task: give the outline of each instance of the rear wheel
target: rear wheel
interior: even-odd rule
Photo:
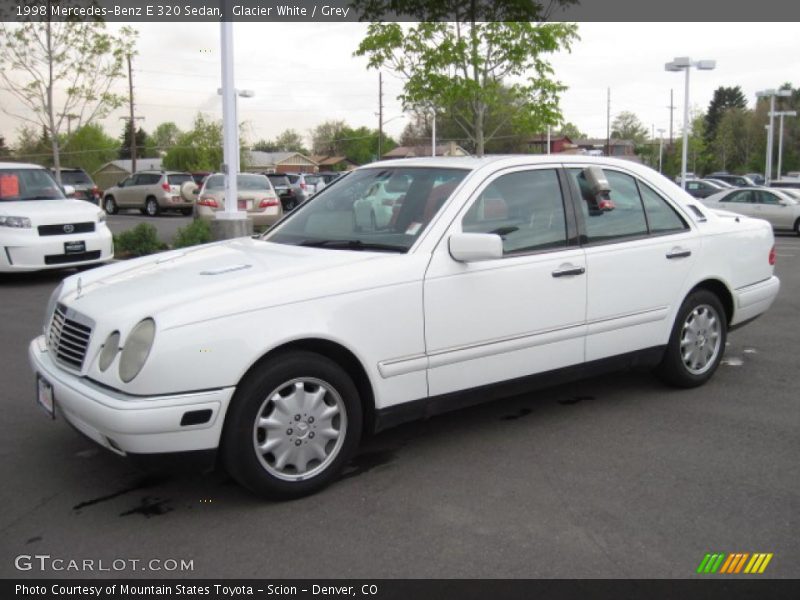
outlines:
[[[158,215],[160,211],[160,206],[159,208],[158,201],[153,197],[148,197],[146,200],[144,209],[147,216],[154,217]]]
[[[298,351],[277,356],[249,374],[239,385],[228,412],[223,434],[221,456],[226,469],[240,483],[254,492],[267,498],[284,499],[300,497],[317,491],[333,481],[357,448],[362,428],[362,413],[358,391],[347,373],[331,360],[318,354]]]
[[[293,196],[282,201],[284,211],[289,212],[293,210],[297,205],[297,200]]]
[[[118,210],[118,207],[115,201],[114,197],[109,195],[104,200],[104,209],[107,214],[112,215],[117,214]]]
[[[720,363],[724,351],[727,334],[727,323],[724,309],[718,297],[710,291],[700,289],[693,292],[685,299],[679,311],[669,340],[667,349],[661,363],[657,368],[657,374],[669,384],[686,388],[700,386],[710,379]]]

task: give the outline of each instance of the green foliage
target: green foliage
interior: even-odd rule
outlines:
[[[353,128],[349,126],[343,121],[335,121],[331,120],[322,123],[311,131],[314,154],[330,156],[344,156],[357,164],[365,164],[378,159],[378,144],[379,134],[378,130],[365,127]],[[384,154],[397,146],[396,142],[384,133],[382,140],[380,153]]]
[[[208,243],[213,240],[209,223],[203,220],[196,219],[186,227],[178,229],[172,243],[172,248],[180,248]]]
[[[114,236],[114,241],[115,253],[124,257],[137,257],[151,254],[167,249],[166,245],[158,239],[158,233],[156,227],[147,223],[141,223],[132,229]]]
[[[633,141],[636,146],[644,144],[648,137],[648,130],[634,113],[627,111],[621,111],[614,119],[611,125],[611,137],[617,139]]]
[[[6,144],[4,136],[0,135],[0,157],[7,157],[11,155],[11,150]]]
[[[43,127],[50,142],[53,165],[60,166],[60,146],[70,140],[70,130],[77,131],[83,126],[103,118],[124,102],[126,98],[112,91],[113,84],[124,75],[123,65],[126,54],[132,53],[136,35],[135,30],[124,26],[116,36],[107,32],[105,22],[78,19],[61,22],[31,20],[14,23],[0,21],[0,82],[28,112],[24,115],[8,113],[36,127]]]
[[[177,145],[168,150],[162,162],[163,166],[167,169],[185,171],[218,171],[223,162],[223,138],[221,121],[212,120],[198,112],[191,130],[179,135],[177,141]]]
[[[176,146],[181,135],[181,131],[174,122],[165,122],[158,125],[152,134],[151,139],[155,150],[159,152],[167,152],[172,146]]]
[[[304,144],[302,136],[295,129],[286,129],[274,140],[261,140],[253,145],[253,150],[268,152],[297,152],[304,155],[310,154]]]
[[[146,132],[142,128],[138,128],[135,133],[136,154],[138,158],[150,158],[158,156],[154,152],[153,144]],[[132,129],[130,121],[127,119],[118,148],[118,157],[121,159],[131,159],[131,139]]]
[[[715,90],[705,117],[705,140],[708,145],[712,143],[716,135],[718,126],[725,113],[731,109],[738,109],[743,110],[747,108],[747,102],[740,86],[729,87],[721,86]]]
[[[116,158],[119,145],[119,141],[107,135],[100,123],[85,125],[73,133],[62,145],[62,166],[69,167],[81,168],[90,174],[106,163]]]
[[[52,166],[52,144],[45,128],[36,129],[38,127],[31,125],[23,125],[17,132],[17,138],[13,148],[13,154],[16,159],[27,162],[33,162],[45,166]]]
[[[533,23],[543,14],[536,3],[513,3],[518,10],[530,9],[529,20],[507,21],[482,17],[505,13],[509,3],[498,2],[494,7],[481,3],[481,20],[469,11],[477,2],[460,9],[456,2],[442,2],[439,9],[434,2],[411,2],[408,7],[424,20],[411,27],[393,23],[374,22],[369,25],[367,34],[354,54],[367,57],[369,67],[390,69],[405,79],[404,91],[400,97],[405,109],[430,110],[434,107],[450,115],[474,146],[476,154],[483,155],[486,143],[508,125],[519,134],[534,133],[547,124],[556,124],[562,119],[557,99],[565,87],[552,78],[554,72],[544,55],[568,48],[577,37],[576,25],[561,23]],[[423,17],[445,9],[453,10],[460,20],[454,22],[425,22]],[[492,128],[486,125],[494,116],[495,120]]]
[[[581,132],[577,125],[570,122],[566,122],[560,127],[559,134],[567,137],[574,142],[579,139],[584,139],[588,137],[585,133]]]

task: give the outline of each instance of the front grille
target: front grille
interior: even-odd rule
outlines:
[[[92,260],[99,259],[101,255],[101,251],[92,251],[80,253],[53,255],[46,255],[44,258],[46,265],[50,265],[71,263]]]
[[[80,233],[95,232],[95,222],[83,222],[81,223],[62,224],[52,225],[42,225],[38,227],[38,232],[40,236],[69,235],[76,233]]]
[[[48,338],[49,346],[57,361],[80,370],[82,368],[91,335],[92,328],[66,317],[66,310],[63,305],[57,305],[50,325]]]

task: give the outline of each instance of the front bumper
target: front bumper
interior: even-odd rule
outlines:
[[[0,250],[0,272],[30,271],[67,268],[106,262],[113,258],[113,247],[112,234],[106,226],[89,233],[58,236],[39,236],[36,232],[29,229],[12,232],[5,231]],[[65,242],[83,241],[85,245],[85,253],[73,256],[65,254]],[[47,256],[59,258],[64,261],[48,265],[46,260]]]
[[[29,347],[29,358],[33,369],[53,387],[56,418],[62,417],[82,433],[99,444],[119,454],[147,454],[181,452],[214,449],[218,447],[227,408],[234,391],[233,387],[191,393],[146,397],[131,396],[99,385],[88,379],[64,371],[54,363],[47,349],[44,336],[40,336],[32,341]],[[181,426],[181,422],[187,412],[211,410],[209,419],[202,424]]]

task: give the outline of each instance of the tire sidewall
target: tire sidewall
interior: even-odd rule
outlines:
[[[103,202],[103,207],[105,212],[112,215],[117,213],[118,209],[115,199],[111,196],[107,196]],[[109,210],[109,203],[112,206]]]
[[[159,210],[158,201],[151,197],[146,200],[145,205],[145,213],[149,216],[154,217],[158,215]],[[150,207],[155,204],[155,207],[152,211]]]
[[[224,466],[237,481],[258,495],[272,499],[293,499],[312,493],[333,482],[358,447],[362,429],[362,411],[357,388],[343,369],[326,357],[311,352],[297,351],[273,357],[255,367],[239,384],[227,412],[221,442],[221,455]],[[336,390],[342,398],[347,414],[347,429],[344,442],[337,456],[323,472],[303,481],[284,481],[273,476],[264,469],[253,446],[253,426],[259,410],[268,394],[287,381],[300,377],[313,377],[324,381]]]
[[[724,355],[727,338],[727,320],[724,308],[718,297],[712,292],[701,289],[693,292],[684,300],[677,314],[670,337],[665,355],[661,365],[661,371],[667,381],[680,387],[696,387],[704,384],[711,378],[717,369]],[[680,347],[681,334],[688,315],[700,305],[707,305],[713,308],[716,312],[721,324],[720,331],[720,349],[711,367],[700,375],[689,372],[682,359]]]

